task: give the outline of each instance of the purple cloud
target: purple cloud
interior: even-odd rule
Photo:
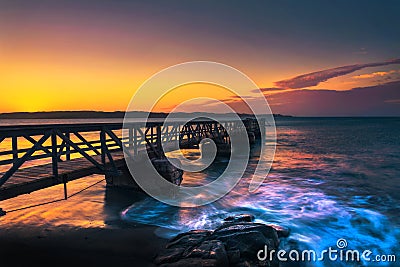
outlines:
[[[395,81],[384,84],[365,87],[360,87],[349,90],[342,91],[330,90],[310,90],[304,89],[289,91],[284,91],[267,98],[272,110],[274,113],[289,114],[299,116],[400,116],[399,102],[400,98],[400,81]]]
[[[285,114],[297,116],[400,116],[400,80],[366,87],[359,87],[348,90],[312,89],[303,89],[285,90],[277,91],[276,93],[265,96],[273,113],[278,114]],[[219,101],[215,100],[201,103],[202,107],[206,105],[210,112],[220,113],[222,103],[227,104],[237,112],[244,113],[251,113],[246,104],[237,97],[230,97]],[[255,107],[259,105],[265,105],[265,99],[260,97],[254,97],[246,100],[250,106]],[[197,108],[191,107],[190,111]]]
[[[270,88],[261,88],[252,90],[251,92],[256,93],[260,92],[260,91],[264,93],[267,92],[274,92],[278,91],[287,90],[284,88],[272,87]]]
[[[383,66],[395,64],[400,64],[400,59],[394,59],[388,61],[378,62],[363,64],[359,64],[349,65],[328,69],[310,73],[297,76],[292,78],[279,81],[275,82],[275,86],[282,88],[291,89],[297,89],[315,86],[322,82],[326,81],[329,79],[340,76],[348,74],[364,68],[371,67]]]

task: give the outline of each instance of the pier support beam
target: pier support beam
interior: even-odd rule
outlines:
[[[254,132],[250,131],[249,130],[248,135],[249,143],[251,144],[255,144],[256,140],[256,136]]]
[[[122,187],[126,188],[139,189],[139,187],[130,173],[128,168],[126,167],[128,166],[119,167],[117,172],[109,172],[105,174],[105,178],[106,180],[107,186]]]
[[[210,155],[211,152],[210,151],[216,148],[217,151],[216,156],[222,156],[222,157],[226,156],[230,156],[231,150],[231,145],[227,143],[223,143],[217,142],[214,140],[214,144],[211,144],[211,142],[205,142],[201,144],[200,148],[202,156],[205,156]]]
[[[183,179],[183,170],[179,169],[169,162],[167,158],[155,158],[151,160],[151,162],[161,176],[165,178],[168,181],[177,185],[180,185]],[[132,176],[127,166],[122,167],[118,168],[118,172],[110,172],[105,174],[106,181],[108,186],[123,187],[125,188],[140,189],[136,182]],[[145,170],[144,165],[138,162],[136,169],[140,172]],[[175,165],[179,166],[179,162]]]
[[[155,167],[164,178],[174,184],[181,184],[183,171],[170,164],[164,154],[177,148],[176,140],[180,148],[201,149],[204,157],[206,151],[217,150],[217,156],[227,157],[237,155],[247,151],[248,145],[247,141],[258,144],[264,141],[265,130],[265,122],[257,122],[254,118],[242,119],[244,126],[236,120],[219,122],[210,119],[166,123],[162,121],[137,122],[124,124],[120,123],[58,124],[23,126],[0,126],[0,143],[7,139],[7,149],[1,152],[0,166],[4,167],[4,171],[0,172],[0,201],[52,186],[56,184],[64,184],[66,190],[66,182],[93,174],[105,174],[108,185],[125,187],[138,188],[124,161],[124,149],[128,148],[128,153],[136,162],[131,170],[136,178],[136,172],[143,177],[149,177],[148,169]],[[19,139],[32,143],[32,147],[19,147]],[[142,153],[152,159],[144,161],[140,159]],[[118,132],[123,133],[127,129],[129,136],[119,136]],[[33,162],[31,167],[23,168],[24,163]],[[213,139],[212,145],[208,141],[203,139]],[[0,209],[0,216],[4,215],[4,211]],[[165,150],[160,146],[165,142]],[[62,179],[66,174],[69,179]],[[43,160],[43,164],[37,160]]]
[[[223,156],[221,157],[230,156],[231,152],[231,145],[227,143],[218,143],[220,144],[216,144],[217,148],[217,156]]]
[[[171,164],[167,158],[163,158],[159,159],[153,159],[152,162],[153,165],[161,176],[165,178],[168,181],[176,185],[180,185],[183,179],[183,171],[172,164]],[[176,165],[180,166],[179,165],[180,161]]]

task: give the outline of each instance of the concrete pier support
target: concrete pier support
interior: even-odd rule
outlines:
[[[124,167],[119,168],[117,173],[113,172],[107,173],[105,175],[107,186],[119,187],[136,189],[140,189],[140,188],[135,181],[128,169],[127,166],[122,166]]]
[[[152,163],[155,168],[157,169],[158,173],[168,181],[176,185],[180,185],[183,179],[183,170],[180,169],[172,164],[167,158],[163,158],[159,159],[155,158],[157,159],[152,159]],[[175,165],[179,166],[180,162],[176,159]]]
[[[177,185],[180,185],[183,179],[183,170],[176,167],[172,164],[165,158],[157,159],[159,158],[155,158],[151,160],[151,162],[161,176],[165,178],[168,181]],[[106,173],[105,178],[106,178],[107,186],[121,187],[125,188],[140,189],[129,170],[127,166],[122,167],[118,168],[118,172],[114,172]],[[138,161],[135,169],[138,171],[138,175],[146,175],[146,169],[152,166],[145,166],[142,162]],[[179,166],[181,162],[176,162],[175,165]]]
[[[226,143],[218,143],[220,144],[216,144],[217,148],[217,156],[230,156],[231,152],[231,145]]]
[[[217,151],[216,156],[229,156],[231,152],[231,145],[227,143],[221,143],[215,140],[213,145],[211,142],[204,142],[200,147],[202,156],[206,156],[206,157],[212,154],[214,154],[209,151],[216,149]]]
[[[262,136],[261,133],[260,129],[255,129],[254,133],[255,137],[257,140],[261,139]]]
[[[256,137],[254,132],[250,131],[249,130],[248,135],[249,143],[251,144],[255,144],[256,140]]]

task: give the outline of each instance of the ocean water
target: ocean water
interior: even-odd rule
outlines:
[[[250,213],[256,216],[256,221],[281,225],[290,228],[292,234],[281,242],[281,248],[312,249],[318,253],[330,247],[337,249],[337,239],[345,239],[347,243],[346,249],[371,250],[373,255],[396,255],[400,250],[400,118],[282,118],[277,120],[277,149],[271,171],[261,187],[254,193],[249,193],[248,185],[252,170],[260,159],[258,149],[253,149],[248,169],[236,187],[228,194],[212,204],[195,208],[179,208],[166,205],[149,197],[134,204],[122,212],[122,219],[129,221],[160,226],[158,234],[167,237],[193,229],[212,229],[219,225],[225,216],[241,213]],[[183,185],[205,184],[215,179],[223,172],[227,159],[219,158],[207,169],[200,173],[185,173]],[[400,255],[397,255],[397,263],[379,262],[345,262],[341,261],[307,262],[304,266],[399,266]],[[197,156],[198,151],[186,150],[186,157]]]
[[[168,206],[149,197],[140,198],[121,212],[122,220],[158,226],[157,234],[167,238],[190,229],[213,229],[222,223],[223,218],[233,214],[248,213],[255,215],[257,221],[281,225],[290,228],[292,234],[281,242],[281,249],[314,249],[317,253],[330,247],[337,249],[336,243],[338,239],[346,239],[348,249],[371,250],[374,255],[397,255],[396,263],[384,262],[307,262],[301,266],[400,266],[400,229],[400,118],[280,118],[276,121],[277,129],[277,149],[271,171],[261,187],[254,193],[249,193],[248,187],[252,172],[258,162],[260,154],[256,147],[253,149],[247,171],[238,184],[230,193],[214,203],[196,208],[180,208]],[[28,209],[23,215],[11,212],[3,218],[3,223],[10,222],[9,228],[16,223],[42,224],[44,220],[55,225],[68,224],[83,227],[107,227],[107,221],[111,219],[103,214],[104,186],[100,184],[66,201],[49,204],[33,209]],[[47,192],[48,199],[37,192],[1,202],[3,208],[8,211],[28,205],[44,202],[62,197],[62,187],[42,189]],[[207,170],[197,173],[185,173],[183,186],[192,186],[211,182],[223,172],[228,160],[219,157]],[[93,122],[118,122],[117,120],[25,120],[8,120],[0,121],[0,125]],[[96,176],[69,184],[69,193],[71,194],[103,179]],[[195,159],[200,153],[196,150],[186,150],[184,154]],[[0,151],[10,148],[10,142],[5,139],[0,145]],[[97,134],[88,134],[88,140],[98,138]],[[27,164],[29,166],[46,163],[41,161]],[[32,145],[21,140],[21,145]],[[62,213],[58,212],[62,207],[66,208]],[[53,207],[54,212],[46,211]]]

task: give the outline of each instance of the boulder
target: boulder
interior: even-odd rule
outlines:
[[[228,257],[226,253],[224,244],[221,241],[217,240],[208,240],[210,241],[205,241],[203,242],[199,245],[192,249],[192,251],[185,257],[190,258],[214,259],[215,259],[217,266],[228,266]]]
[[[203,241],[207,236],[211,235],[212,231],[202,230],[193,230],[188,232],[179,234],[177,236],[170,240],[166,247],[166,248],[183,247],[181,246],[188,247],[192,247],[197,245]]]
[[[263,266],[278,267],[279,263],[275,257],[272,261],[268,260],[261,262],[257,259],[257,252],[266,246],[271,250],[277,250],[280,242],[279,237],[287,236],[290,233],[288,229],[275,225],[269,225],[251,222],[255,219],[252,215],[241,214],[228,217],[222,225],[213,231],[203,230],[195,230],[180,234],[170,240],[165,249],[159,253],[155,260],[156,265],[167,267],[192,266]]]
[[[272,242],[274,246],[275,247],[279,246],[279,240],[278,235],[276,231],[273,227],[260,223],[231,223],[229,224],[225,224],[217,228],[212,235],[213,238],[217,238],[221,236],[232,234],[243,233],[257,232],[261,234],[266,238],[271,240],[274,242]]]
[[[175,262],[166,264],[161,264],[160,267],[210,267],[219,266],[218,264],[217,266],[217,261],[214,259],[191,258],[184,258]]]
[[[236,264],[240,262],[240,250],[238,249],[230,249],[232,250],[228,250],[227,253],[229,263],[232,265]]]
[[[163,264],[173,263],[179,261],[184,253],[186,249],[186,248],[182,246],[183,247],[174,248],[170,248],[160,251],[154,261],[154,263],[158,265]]]
[[[226,252],[224,244],[218,240],[203,240],[204,236],[194,233],[184,235],[172,242],[168,243],[165,250],[158,254],[155,260],[155,263],[162,266],[229,266],[228,256]]]
[[[268,224],[268,226],[270,226],[275,229],[278,235],[278,237],[283,237],[285,238],[289,236],[290,234],[290,229],[279,225],[272,224]]]
[[[241,257],[245,256],[247,258],[256,259],[256,255],[259,250],[263,249],[266,244],[269,247],[274,247],[274,241],[267,238],[261,233],[257,231],[248,231],[244,232],[236,232],[230,233],[223,235],[219,235],[211,238],[222,241],[229,250],[239,250]]]
[[[255,218],[253,215],[249,214],[240,214],[236,215],[230,216],[224,219],[224,222],[253,222]]]

